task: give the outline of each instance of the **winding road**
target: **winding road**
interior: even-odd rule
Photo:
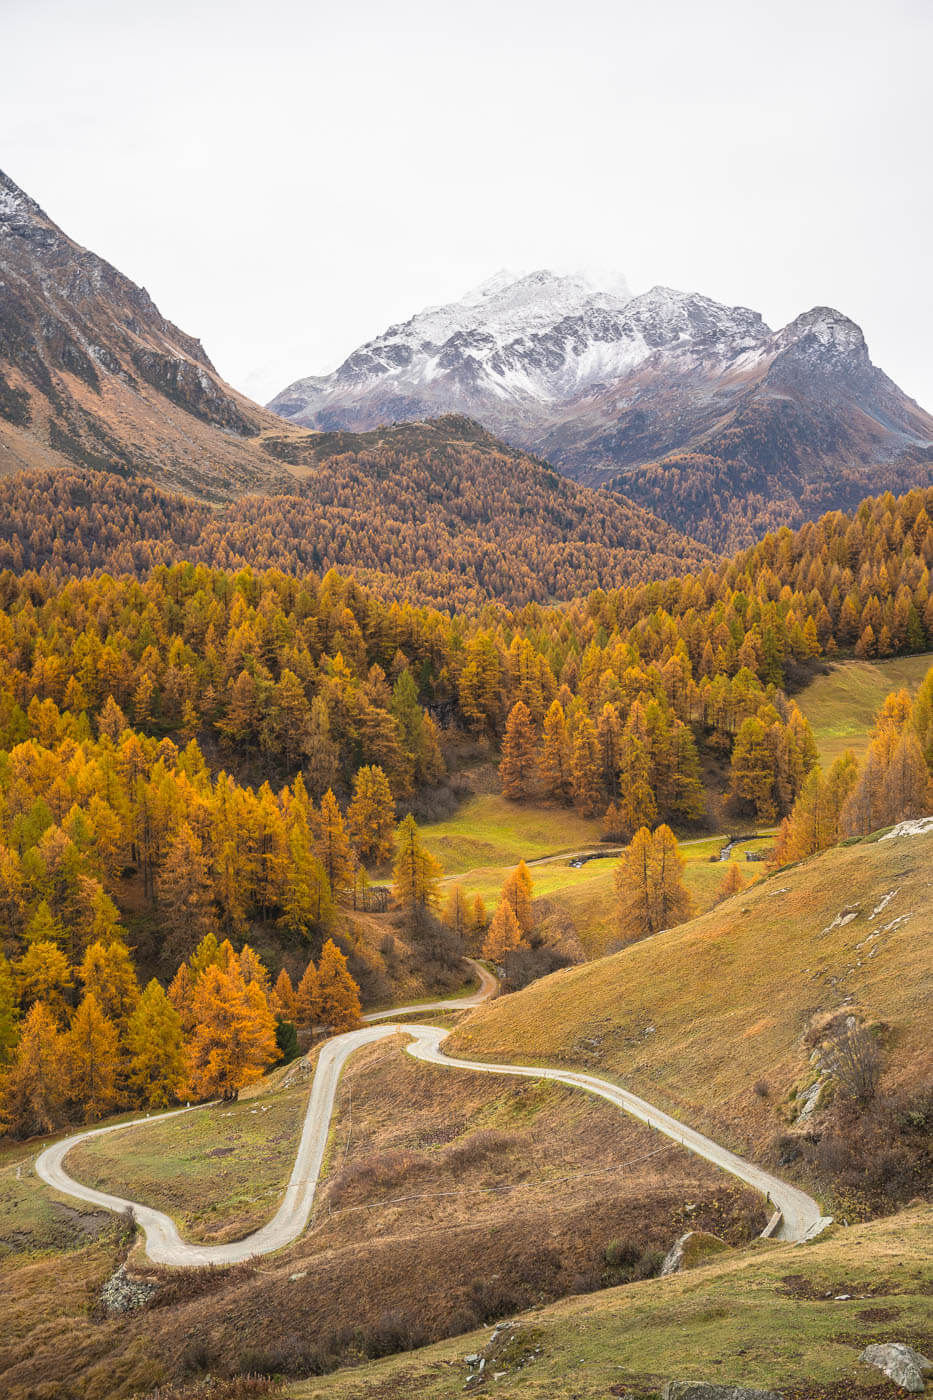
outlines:
[[[80,1132],[46,1148],[35,1161],[37,1176],[55,1191],[119,1214],[131,1209],[145,1234],[147,1256],[156,1264],[180,1267],[233,1264],[286,1247],[308,1224],[325,1152],[339,1078],[345,1062],[359,1048],[400,1033],[411,1038],[406,1051],[422,1061],[451,1069],[558,1081],[600,1097],[765,1194],[781,1217],[773,1236],[795,1242],[814,1236],[828,1223],[817,1203],[805,1193],[724,1148],[622,1088],[596,1076],[567,1070],[456,1059],[443,1054],[441,1047],[449,1033],[448,1029],[414,1023],[375,1024],[331,1038],[321,1047],[294,1165],[282,1203],[266,1225],[239,1241],[214,1246],[185,1243],[171,1217],[151,1207],[89,1188],[74,1180],[65,1170],[64,1160],[75,1145],[102,1134],[127,1131],[134,1127],[193,1111],[189,1109]],[[482,978],[479,990],[470,997],[370,1014],[370,1021],[407,1012],[472,1007],[493,994],[497,985],[490,973],[474,963]]]
[[[498,982],[494,975],[482,964],[473,958],[464,959],[472,968],[480,980],[477,991],[464,997],[418,1003],[365,1014],[360,1018],[366,1023],[371,1023],[408,1014],[419,1014],[427,1011],[444,1010],[463,1010],[472,1008],[493,997],[498,990]]]

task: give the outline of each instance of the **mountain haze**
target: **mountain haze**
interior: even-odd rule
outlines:
[[[633,297],[623,288],[603,292],[581,279],[540,271],[519,279],[495,278],[457,303],[424,311],[359,348],[330,376],[298,380],[275,397],[269,408],[311,428],[370,429],[388,420],[449,411],[468,413],[499,435],[553,462],[563,473],[590,484],[608,482],[718,548],[740,544],[778,522],[780,511],[789,511],[790,524],[887,487],[902,488],[929,481],[933,453],[933,419],[872,364],[863,334],[854,322],[830,307],[815,307],[775,333],[754,310],[659,286]]]

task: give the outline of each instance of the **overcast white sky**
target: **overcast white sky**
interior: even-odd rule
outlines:
[[[164,313],[202,341],[223,375],[262,401],[301,374],[329,371],[360,342],[426,305],[453,299],[500,268],[618,269],[638,292],[658,282],[755,307],[776,327],[816,303],[834,305],[861,322],[875,362],[933,409],[933,113],[929,76],[933,54],[933,2],[920,0],[363,0],[0,0],[0,164],[67,232],[146,286]]]

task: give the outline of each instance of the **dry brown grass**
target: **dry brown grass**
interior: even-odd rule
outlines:
[[[80,1253],[69,1267],[69,1289],[59,1290],[62,1256],[10,1261],[7,1294],[0,1308],[4,1336],[0,1383],[5,1400],[123,1399],[148,1384],[204,1374],[271,1371],[300,1375],[456,1333],[482,1321],[568,1293],[619,1281],[618,1259],[659,1253],[690,1223],[738,1241],[761,1229],[763,1214],[758,1198],[609,1107],[565,1087],[538,1081],[495,1080],[420,1064],[404,1054],[399,1040],[379,1043],[353,1057],[341,1082],[324,1184],[311,1229],[287,1251],[260,1261],[255,1273],[216,1271],[198,1297],[185,1289],[144,1312],[102,1322],[93,1320],[95,1298],[120,1255],[99,1245]],[[67,1374],[60,1360],[67,1336]]]
[[[921,837],[864,843],[835,850],[778,873],[687,924],[634,945],[609,958],[567,970],[473,1012],[454,1033],[449,1051],[473,1057],[585,1066],[613,1075],[648,1099],[741,1151],[759,1151],[794,1113],[788,1095],[811,1082],[811,1029],[834,1017],[856,1013],[882,1028],[886,1088],[924,1081],[933,1076],[933,1035],[928,1012],[933,992],[931,872],[933,833]],[[768,1080],[768,1097],[754,1091],[760,1080]],[[872,918],[873,910],[890,894],[886,908]]]

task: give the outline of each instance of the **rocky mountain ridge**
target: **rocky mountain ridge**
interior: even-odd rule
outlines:
[[[609,483],[665,515],[662,493],[639,494],[644,471],[686,454],[725,463],[740,521],[737,535],[709,525],[708,513],[673,510],[678,525],[718,548],[736,547],[773,525],[782,508],[799,524],[801,496],[812,495],[815,513],[889,487],[897,489],[930,481],[933,419],[872,363],[861,328],[833,307],[814,307],[775,332],[754,309],[726,306],[703,296],[658,286],[640,295],[600,291],[582,280],[541,271],[513,282],[497,279],[458,302],[420,314],[360,347],[332,374],[297,381],[272,400],[269,408],[300,424],[316,428],[366,430],[385,422],[446,412],[468,413],[498,435],[551,461],[565,474],[590,484]],[[709,484],[702,479],[690,488],[703,494]]]
[[[74,463],[126,473],[141,472],[170,485],[219,499],[285,482],[287,474],[279,460],[264,449],[265,433],[283,437],[283,423],[234,391],[218,374],[200,343],[163,317],[147,292],[101,258],[72,241],[24,191],[0,171],[0,471]],[[284,436],[309,439],[308,432],[287,430]]]

